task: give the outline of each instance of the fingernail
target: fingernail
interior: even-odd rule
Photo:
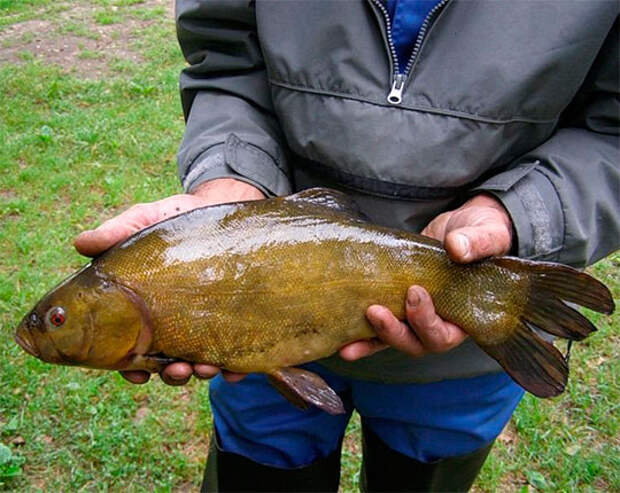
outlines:
[[[420,301],[420,297],[416,289],[410,288],[408,291],[407,299],[406,301],[407,303],[410,308],[415,308],[419,305]]]
[[[456,241],[458,245],[458,249],[461,253],[461,256],[465,259],[469,258],[470,252],[470,242],[468,237],[463,234],[458,234],[456,237]]]

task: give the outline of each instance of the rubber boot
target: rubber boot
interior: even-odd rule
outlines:
[[[201,490],[202,493],[235,492],[337,492],[339,487],[341,446],[330,455],[307,466],[293,469],[284,469],[263,465],[237,454],[222,451],[217,445],[214,432],[211,442]]]
[[[423,463],[391,449],[372,431],[367,427],[363,425],[363,452],[364,456],[360,478],[360,488],[362,492],[464,492],[468,491],[476,478],[492,446],[494,442],[468,455],[445,459],[432,463]]]

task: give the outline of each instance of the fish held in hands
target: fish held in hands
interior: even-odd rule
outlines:
[[[287,197],[199,208],[153,225],[105,252],[44,296],[18,327],[15,340],[29,353],[46,362],[103,369],[160,371],[164,365],[177,360],[211,364],[235,372],[263,372],[283,395],[301,408],[312,404],[330,413],[345,412],[339,396],[317,375],[295,366],[331,355],[348,342],[376,336],[364,313],[369,305],[386,305],[401,321],[405,319],[404,298],[409,285],[423,285],[431,295],[438,315],[462,328],[525,389],[541,398],[557,395],[565,389],[569,367],[560,352],[536,333],[535,329],[562,338],[580,341],[596,329],[589,320],[564,302],[577,304],[602,313],[611,313],[615,305],[607,288],[589,275],[563,265],[501,257],[466,265],[452,262],[439,242],[424,236],[371,224],[363,219],[347,195],[329,189],[311,189]]]

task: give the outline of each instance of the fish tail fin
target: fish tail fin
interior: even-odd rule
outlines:
[[[593,324],[576,309],[564,302],[576,304],[598,312],[609,314],[614,310],[613,298],[606,286],[589,275],[567,266],[552,263],[532,262],[509,258],[497,258],[492,261],[497,265],[515,272],[524,273],[529,277],[529,289],[522,314],[507,339],[496,344],[480,345],[487,353],[494,357],[513,379],[532,394],[541,397],[550,397],[560,394],[566,386],[568,375],[568,364],[562,354],[550,343],[542,339],[535,331],[540,331],[569,340],[581,340],[596,330]]]
[[[520,323],[508,339],[498,344],[481,346],[484,351],[497,360],[507,373],[522,387],[529,392],[539,397],[550,397],[558,395],[564,391],[568,377],[568,365],[564,357],[552,344],[545,341],[524,324]]]

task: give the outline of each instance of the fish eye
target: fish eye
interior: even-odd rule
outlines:
[[[46,320],[48,328],[57,328],[61,326],[65,323],[66,317],[65,310],[61,307],[53,307],[48,310],[46,316]]]

